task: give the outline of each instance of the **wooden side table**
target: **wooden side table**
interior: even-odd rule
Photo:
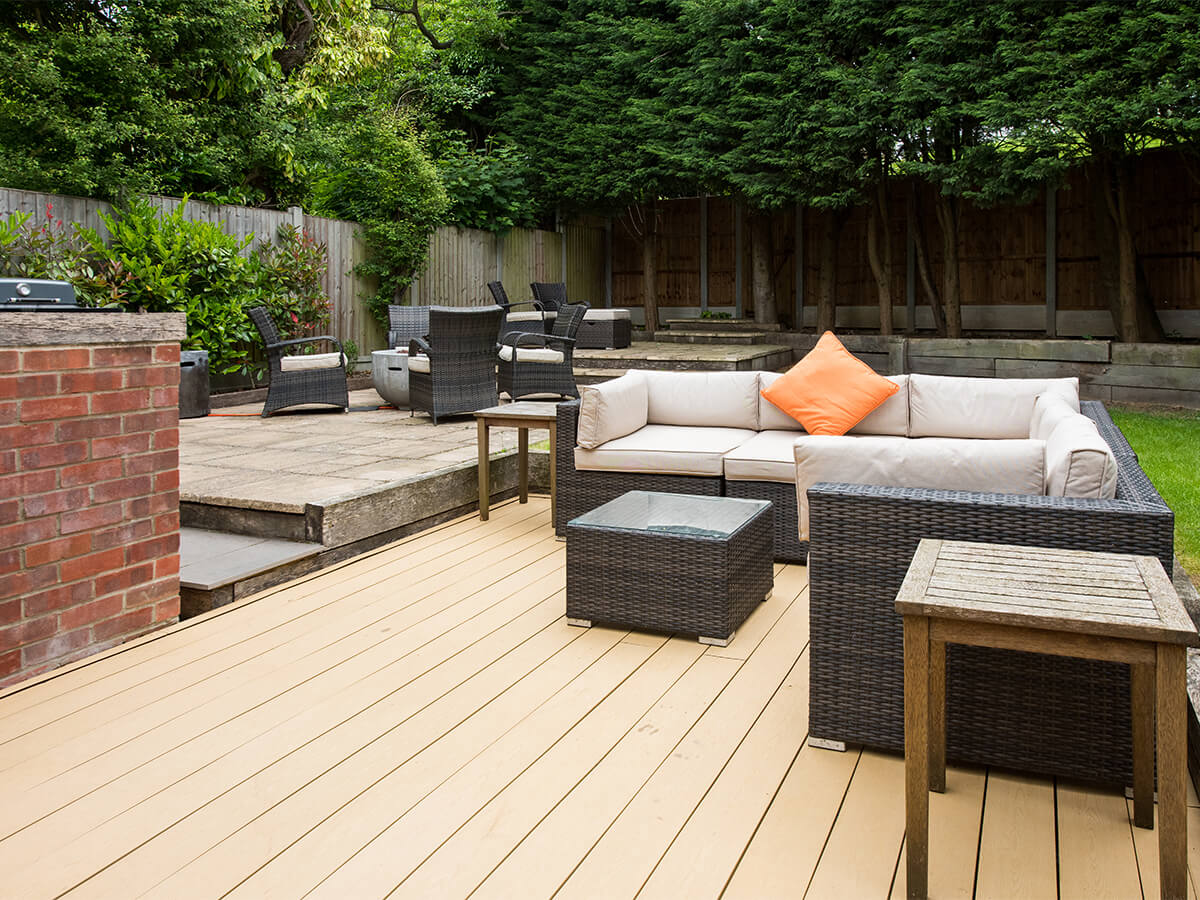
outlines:
[[[949,642],[1126,663],[1131,666],[1131,693],[1135,826],[1154,827],[1155,736],[1157,740],[1160,881],[1162,898],[1187,897],[1186,781],[1187,777],[1186,646],[1200,646],[1197,631],[1159,561],[1154,557],[922,539],[895,602],[904,627],[907,896],[925,898],[928,890],[928,790],[945,790],[945,644]]]
[[[550,448],[550,476],[551,520],[553,524],[556,505],[556,440],[557,404],[553,402],[520,401],[476,411],[478,434],[478,465],[480,518],[484,521],[488,520],[490,498],[489,483],[489,426],[502,426],[519,428],[519,502],[526,503],[528,498],[528,432],[529,428],[548,429]]]

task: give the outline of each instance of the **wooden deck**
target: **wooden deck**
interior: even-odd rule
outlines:
[[[565,625],[563,545],[552,540],[546,499],[497,506],[489,523],[464,518],[0,695],[0,895],[7,897],[197,897],[630,898],[903,897],[904,763],[895,756],[857,750],[841,753],[807,748],[807,581],[804,567],[779,566],[774,596],[750,618],[727,648],[705,647],[694,640]],[[938,897],[1153,897],[1158,895],[1155,833],[1131,828],[1131,806],[1120,793],[1002,773],[950,768],[947,793],[931,801],[931,893]],[[1200,808],[1189,796],[1192,873],[1200,872]]]

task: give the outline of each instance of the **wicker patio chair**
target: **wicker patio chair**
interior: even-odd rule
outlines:
[[[523,301],[511,302],[501,281],[488,282],[487,286],[496,304],[505,310],[498,338],[502,342],[507,334],[515,332],[545,333],[549,330],[546,317],[540,304],[535,301]]]
[[[579,394],[573,374],[573,356],[576,335],[588,308],[587,303],[563,306],[559,311],[550,334],[508,333],[499,349],[498,378],[500,391],[507,393],[512,400],[531,395],[553,395],[563,398],[578,398]]]
[[[498,402],[495,367],[495,342],[504,311],[497,306],[461,309],[435,307],[431,307],[428,338],[412,338],[409,343],[409,381],[411,409],[429,412],[435,425],[440,417],[495,406]]]
[[[429,331],[429,306],[410,306],[388,305],[389,320],[388,347],[394,349],[406,348],[409,340],[415,337],[424,337]]]
[[[264,307],[249,309],[248,314],[263,340],[268,361],[269,376],[268,393],[262,416],[268,416],[281,409],[304,404],[327,404],[348,412],[347,370],[341,343],[335,337],[324,335],[288,340],[282,339],[269,311]],[[287,348],[324,341],[334,344],[337,352],[331,353],[291,356],[284,354]]]
[[[555,312],[568,304],[566,285],[561,283],[531,283],[530,285],[535,301],[541,305],[542,309],[548,312]]]

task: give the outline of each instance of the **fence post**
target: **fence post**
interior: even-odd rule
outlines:
[[[702,194],[700,198],[699,252],[700,304],[702,313],[708,309],[709,296],[708,273],[708,194]]]
[[[795,310],[793,328],[799,332],[803,326],[804,292],[804,249],[803,236],[804,210],[803,203],[797,201],[795,209],[795,229],[794,246],[795,268]]]
[[[734,205],[735,255],[735,318],[741,319],[743,308],[743,230],[742,205],[736,197],[733,201]]]
[[[914,220],[915,216],[915,186],[911,185],[906,204],[906,331],[910,334],[916,334],[916,273]]]
[[[1049,184],[1046,189],[1045,212],[1045,294],[1046,316],[1046,337],[1051,338],[1057,337],[1057,238],[1056,207],[1057,189]]]
[[[612,238],[613,220],[611,215],[606,217],[605,226],[605,306],[611,308],[613,304],[613,242]]]

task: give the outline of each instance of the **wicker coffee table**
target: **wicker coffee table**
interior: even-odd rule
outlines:
[[[773,587],[773,508],[767,501],[636,491],[631,491],[566,524],[566,613],[569,624],[585,626],[595,624],[697,635],[702,643],[726,646],[739,626],[762,601],[769,597]]]

